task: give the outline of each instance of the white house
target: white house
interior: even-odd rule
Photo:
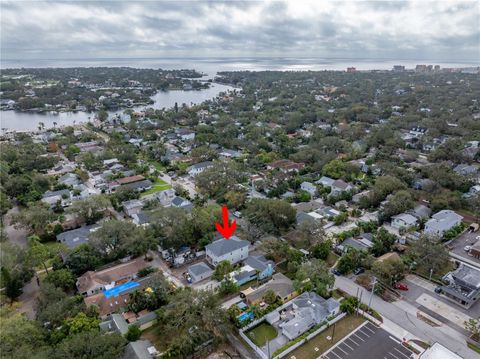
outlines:
[[[189,175],[193,177],[201,173],[206,169],[214,165],[213,164],[211,161],[204,161],[206,162],[201,162],[193,165],[189,167],[188,171]]]
[[[455,212],[451,210],[442,210],[433,215],[432,218],[425,223],[425,234],[433,236],[443,236],[445,232],[460,224],[462,221],[463,217],[459,215]]]
[[[125,213],[126,214],[131,217],[135,214],[136,214],[140,213],[144,205],[142,201],[136,199],[132,200],[126,201],[122,203],[123,209]]]
[[[413,215],[405,213],[401,213],[391,218],[391,226],[398,229],[405,228],[409,228],[417,225],[418,224],[418,220]]]
[[[249,242],[241,239],[235,236],[231,236],[228,240],[223,238],[213,242],[205,247],[206,249],[206,258],[212,265],[216,266],[220,261],[227,260],[234,264],[246,259],[248,256],[249,246]]]
[[[333,182],[331,186],[331,195],[337,195],[343,192],[350,191],[353,189],[353,186],[350,184],[340,179],[338,179]]]

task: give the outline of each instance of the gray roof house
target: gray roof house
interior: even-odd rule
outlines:
[[[91,234],[101,226],[94,224],[93,225],[85,226],[76,229],[61,233],[56,236],[57,241],[63,243],[70,248],[74,248],[82,244],[87,243]]]
[[[432,212],[430,208],[424,205],[418,205],[413,209],[406,212],[416,217],[419,220],[424,220],[430,218]]]
[[[450,272],[442,278],[443,282],[447,284],[441,287],[442,293],[449,299],[459,304],[468,309],[480,298],[480,270],[460,263],[460,266],[454,271]]]
[[[188,168],[188,172],[190,176],[195,176],[203,172],[205,169],[213,166],[213,162],[209,161],[204,161],[206,162],[201,162],[193,165]]]
[[[75,186],[81,183],[77,175],[73,173],[67,173],[57,179],[58,183],[63,184],[67,186]]]
[[[262,272],[267,269],[269,265],[273,268],[275,265],[274,261],[268,260],[264,257],[266,256],[260,255],[256,255],[258,256],[249,256],[244,262],[244,264],[248,265],[256,270],[260,272]]]
[[[336,249],[340,252],[345,252],[349,249],[347,248],[352,248],[363,251],[367,251],[371,248],[373,247],[373,243],[370,239],[362,237],[358,238],[354,238],[350,237],[350,238],[345,239],[341,244],[336,246]]]
[[[126,346],[124,354],[122,359],[149,359],[156,358],[160,354],[152,343],[148,340],[136,340],[138,341],[131,342]]]
[[[150,189],[152,187],[152,183],[150,180],[146,179],[144,180],[142,180],[125,184],[121,185],[124,187],[132,189],[137,191],[141,191]]]
[[[150,222],[150,215],[145,211],[139,211],[141,212],[132,215],[132,219],[135,224],[139,226],[145,226],[149,224]]]
[[[126,201],[122,203],[123,209],[125,213],[126,214],[131,217],[135,214],[139,214],[142,209],[144,205],[142,201],[137,199],[133,199],[133,200]]]
[[[334,195],[347,191],[349,191],[353,189],[353,186],[350,184],[340,179],[338,179],[333,182],[331,186],[331,194]]]
[[[453,170],[458,174],[464,176],[474,175],[478,170],[478,166],[474,165],[462,164],[458,164]]]
[[[233,264],[234,264],[246,259],[248,256],[249,242],[241,239],[236,236],[231,236],[228,240],[223,238],[215,241],[211,243],[206,246],[206,258],[212,265],[216,266],[220,262],[224,260],[229,260]]]
[[[324,187],[331,187],[332,185],[335,181],[334,179],[324,176],[322,176],[319,180],[314,183],[319,184],[320,184]]]
[[[64,189],[62,190],[52,191],[48,191],[43,194],[42,198],[42,202],[47,203],[51,207],[55,206],[59,200],[62,206],[66,206],[71,203],[70,202],[71,198],[71,194],[69,190],[68,189]]]
[[[410,214],[406,213],[402,213],[391,217],[391,226],[398,229],[404,228],[408,228],[416,226],[418,222],[417,218]]]
[[[205,263],[201,262],[196,264],[192,265],[188,268],[188,272],[192,280],[192,283],[196,283],[204,279],[208,278],[212,276],[214,271]]]
[[[176,196],[171,202],[171,206],[185,209],[189,210],[193,208],[193,203],[188,200],[182,197]]]
[[[279,326],[282,330],[282,334],[286,336],[290,341],[301,335],[314,326],[323,322],[330,316],[339,314],[340,304],[335,298],[324,299],[314,292],[305,292],[272,313],[267,314],[266,319],[271,324],[280,321]]]
[[[310,182],[305,181],[301,183],[300,188],[305,191],[307,191],[313,198],[317,193],[317,189],[315,185]]]
[[[425,228],[424,233],[430,236],[443,236],[445,232],[458,225],[462,222],[463,217],[459,215],[455,212],[451,210],[442,210],[433,215],[432,218],[425,223]]]

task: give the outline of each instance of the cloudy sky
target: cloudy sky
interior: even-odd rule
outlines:
[[[300,1],[178,1],[174,2],[162,1],[12,1],[2,0],[0,4],[1,28],[1,59],[123,58],[148,57],[239,57],[265,56],[288,57],[414,59],[478,62],[480,58],[480,0],[470,1]]]

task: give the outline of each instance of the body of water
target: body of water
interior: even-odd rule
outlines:
[[[474,62],[455,63],[451,62],[417,60],[367,59],[332,59],[310,58],[137,58],[133,59],[76,59],[10,60],[0,59],[0,68],[39,67],[117,67],[126,66],[140,68],[182,69],[194,69],[206,74],[205,79],[211,79],[220,71],[264,71],[268,70],[287,71],[293,71],[344,70],[348,67],[354,66],[359,70],[389,70],[395,65],[404,65],[407,69],[415,68],[416,64],[426,64],[439,65],[443,67],[465,67],[480,66]],[[4,129],[27,130],[36,129],[39,122],[43,122],[47,128],[53,127],[54,122],[59,126],[89,121],[95,114],[82,112],[72,113],[30,113],[10,111],[0,111],[0,128]],[[151,106],[158,109],[173,107],[175,103],[188,105],[197,104],[214,97],[231,87],[213,83],[210,89],[197,91],[184,91],[178,90],[158,93],[151,98],[156,102]]]
[[[36,130],[41,122],[45,125],[45,128],[51,128],[57,126],[71,125],[88,122],[93,119],[95,113],[81,112],[46,112],[42,113],[30,112],[8,111],[0,111],[0,127],[2,131],[9,130],[25,131],[28,130]],[[159,92],[152,97],[154,104],[146,106],[141,106],[133,107],[134,110],[139,111],[149,107],[157,109],[168,108],[172,108],[177,102],[179,107],[184,103],[190,106],[191,105],[199,104],[215,97],[220,93],[234,88],[232,87],[220,84],[212,83],[210,88],[204,90],[192,91],[175,90],[163,92]],[[117,111],[111,111],[110,116],[118,113],[122,113],[124,109]]]

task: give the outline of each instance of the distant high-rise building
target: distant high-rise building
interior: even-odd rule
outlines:
[[[427,70],[427,65],[423,64],[419,64],[421,65],[416,65],[415,71],[418,72],[426,72]]]
[[[393,71],[400,72],[406,71],[405,70],[405,66],[401,65],[394,65],[393,67]]]
[[[434,68],[435,71],[440,71],[440,65],[435,65]]]
[[[356,68],[354,67],[348,67],[347,70],[348,73],[352,73],[356,72]]]

